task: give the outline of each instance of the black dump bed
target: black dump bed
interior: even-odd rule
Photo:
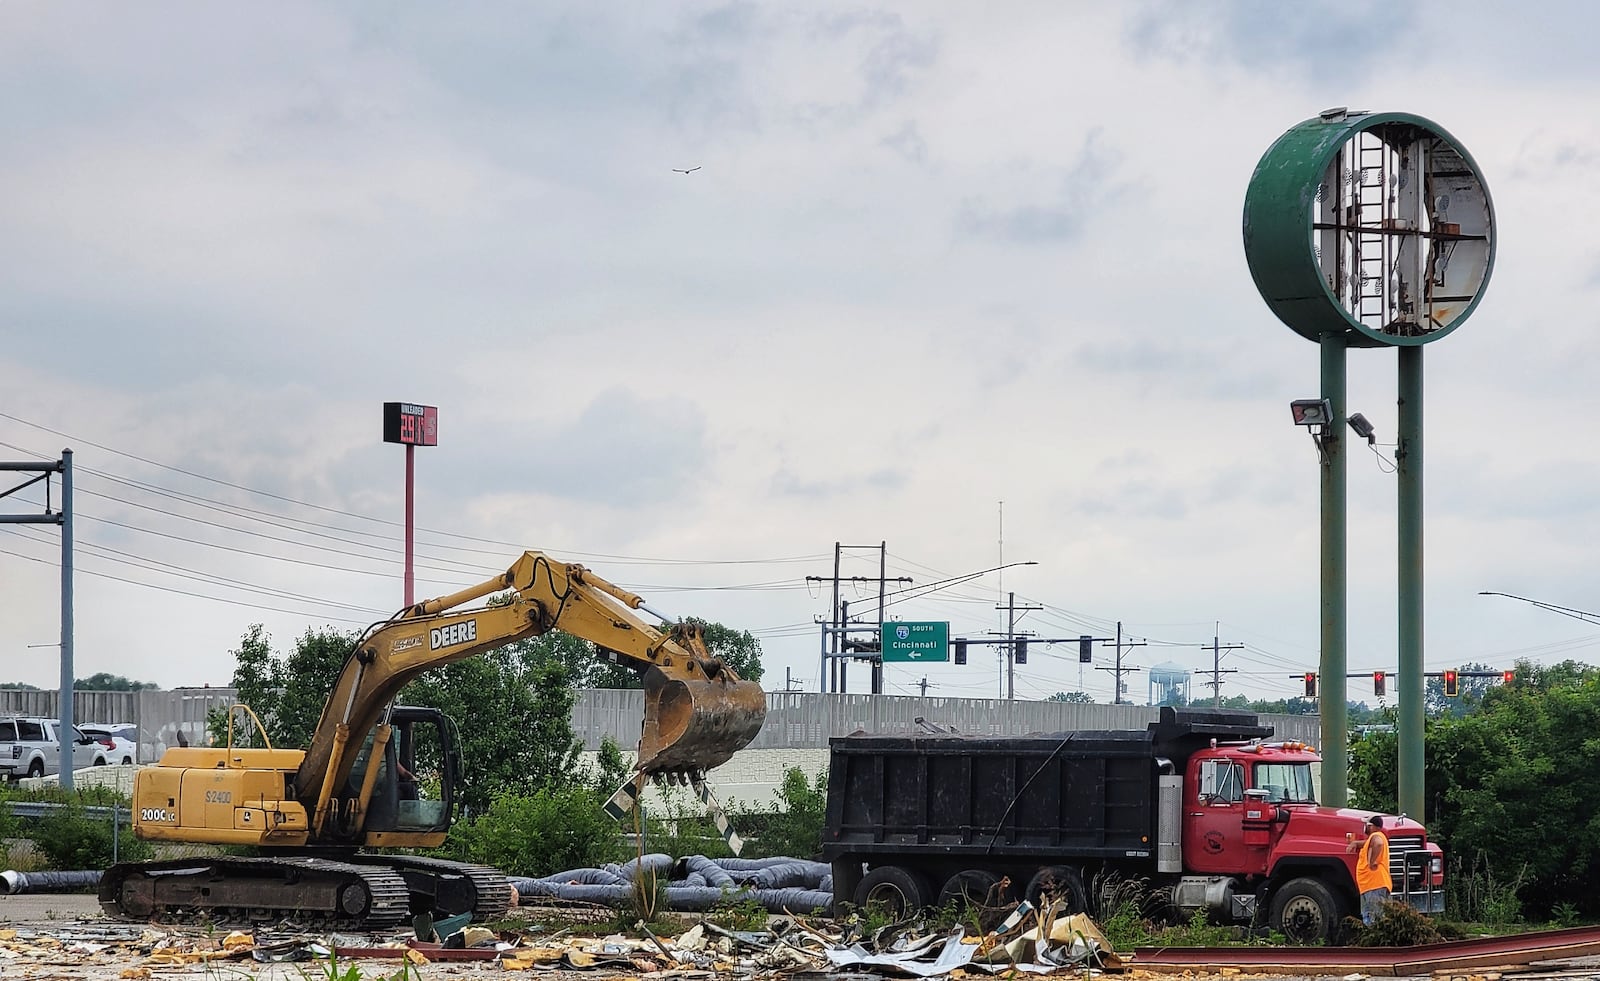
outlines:
[[[1158,758],[1170,759],[1180,769],[1188,754],[1214,737],[1251,738],[1271,732],[1254,725],[1254,716],[1166,712],[1145,731],[1082,731],[1024,736],[986,737],[952,735],[898,736],[856,735],[832,739],[824,847],[824,858],[930,850],[946,854],[1026,855],[1044,853],[1125,859],[1155,853]]]

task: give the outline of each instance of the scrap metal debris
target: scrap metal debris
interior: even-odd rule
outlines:
[[[877,981],[892,977],[971,979],[999,974],[1098,973],[1125,965],[1087,915],[1058,915],[1053,904],[1038,910],[1024,901],[991,931],[975,933],[914,918],[886,924],[870,923],[857,914],[837,921],[788,910],[768,918],[762,929],[730,929],[727,918],[711,915],[635,922],[631,929],[602,936],[579,936],[571,925],[553,930],[532,921],[479,924],[419,918],[410,930],[367,934],[309,933],[281,923],[223,933],[195,927],[143,928],[126,924],[62,924],[48,932],[0,928],[0,974],[28,977],[95,977],[142,981],[173,971],[214,971],[225,962],[249,961],[317,974],[321,968],[290,966],[295,962],[335,962],[386,959],[403,962],[406,970],[434,963],[450,964],[449,970],[531,971],[593,971],[659,981],[786,975],[801,981]],[[690,863],[703,878],[715,867],[734,885],[758,879],[773,884],[790,882],[793,862],[745,862],[733,870],[702,859]],[[223,968],[252,975],[259,968],[240,966]]]

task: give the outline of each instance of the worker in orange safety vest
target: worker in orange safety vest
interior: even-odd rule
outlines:
[[[1360,898],[1360,912],[1363,923],[1370,926],[1380,915],[1382,904],[1389,900],[1392,889],[1392,880],[1389,863],[1389,842],[1383,831],[1383,817],[1374,814],[1366,823],[1367,836],[1359,842],[1351,836],[1346,853],[1356,854],[1356,883]]]

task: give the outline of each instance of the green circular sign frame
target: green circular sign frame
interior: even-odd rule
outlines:
[[[1254,171],[1245,196],[1243,236],[1247,262],[1257,288],[1273,313],[1295,332],[1315,342],[1330,334],[1343,334],[1349,347],[1415,346],[1437,340],[1456,329],[1476,307],[1492,275],[1495,237],[1492,199],[1476,163],[1456,139],[1432,121],[1406,113],[1358,113],[1341,110],[1328,111],[1288,130],[1266,151]],[[1344,192],[1342,188],[1330,189],[1329,168],[1354,140],[1355,150],[1400,155],[1410,146],[1426,146],[1416,154],[1427,166],[1411,196],[1427,196],[1430,180],[1452,190],[1466,213],[1448,212],[1459,223],[1382,218],[1371,222],[1356,210],[1352,219],[1330,211],[1324,199]],[[1421,313],[1411,312],[1409,321],[1380,312],[1381,324],[1353,316],[1340,294],[1323,264],[1314,235],[1350,242],[1359,234],[1383,255],[1386,249],[1404,250],[1410,238],[1407,260],[1427,282]],[[1390,268],[1373,271],[1369,261],[1356,275],[1379,281],[1379,300],[1396,273]],[[1348,184],[1368,178],[1363,157],[1354,167],[1335,169],[1333,179]],[[1393,203],[1401,178],[1395,174],[1388,185],[1373,185]],[[1461,261],[1453,271],[1446,266],[1459,250]],[[1417,211],[1438,207],[1430,201],[1413,205]],[[1448,205],[1450,194],[1433,198]]]

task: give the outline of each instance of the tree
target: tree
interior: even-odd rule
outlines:
[[[403,702],[436,707],[458,723],[463,767],[462,803],[469,813],[484,814],[496,797],[509,793],[528,793],[536,789],[561,786],[578,777],[576,762],[581,747],[573,735],[570,719],[575,696],[571,671],[559,655],[573,639],[549,633],[450,664],[417,678],[403,691]]]
[[[1547,667],[1520,662],[1516,686],[1488,685],[1478,710],[1462,716],[1440,715],[1425,720],[1424,790],[1430,836],[1447,843],[1452,881],[1464,879],[1483,866],[1502,883],[1522,878],[1521,898],[1542,914],[1565,902],[1587,917],[1600,913],[1600,902],[1588,885],[1600,872],[1600,781],[1595,781],[1592,764],[1600,748],[1600,670],[1573,662]],[[1393,813],[1396,801],[1398,744],[1394,732],[1377,732],[1353,743],[1350,787],[1365,806]],[[1456,916],[1473,916],[1474,909],[1455,909]],[[1457,895],[1483,891],[1457,889]]]
[[[308,746],[324,705],[355,642],[356,635],[327,628],[317,632],[309,629],[297,640],[294,651],[282,658],[272,651],[269,638],[261,624],[253,624],[242,637],[239,648],[232,652],[236,664],[232,682],[239,701],[256,712],[274,746],[301,748]],[[226,738],[226,714],[218,714],[207,722],[214,742]]]
[[[719,623],[691,617],[684,622],[699,626],[708,651],[712,655],[721,659],[744,680],[758,682],[765,671],[761,661],[762,650],[760,640],[748,631],[739,631]],[[613,663],[596,653],[586,667],[577,672],[578,687],[587,688],[635,689],[643,687],[639,672],[630,667]]]
[[[1498,686],[1499,671],[1486,664],[1468,663],[1457,669],[1464,674],[1468,672],[1488,672],[1494,677],[1479,677],[1463,676],[1458,678],[1458,696],[1446,697],[1442,678],[1426,678],[1424,688],[1425,714],[1461,716],[1477,710],[1481,707],[1489,690]]]
[[[1081,704],[1093,704],[1093,698],[1085,692],[1079,691],[1068,692],[1058,691],[1044,700],[1048,701]]]
[[[571,666],[589,645],[565,634],[552,633],[506,646],[427,671],[402,691],[401,703],[438,708],[455,722],[461,739],[462,803],[471,813],[484,813],[495,796],[508,792],[562,784],[573,779],[578,748],[569,722],[574,697]],[[302,748],[308,746],[327,700],[357,637],[332,630],[306,631],[290,654],[278,656],[259,623],[246,632],[236,652],[233,681],[241,702],[256,710],[275,746]],[[220,711],[209,723],[214,741],[225,738],[227,719]]]
[[[107,672],[100,672],[85,678],[76,679],[73,686],[75,690],[133,692],[159,689],[156,683],[135,681],[119,675],[114,675]]]

